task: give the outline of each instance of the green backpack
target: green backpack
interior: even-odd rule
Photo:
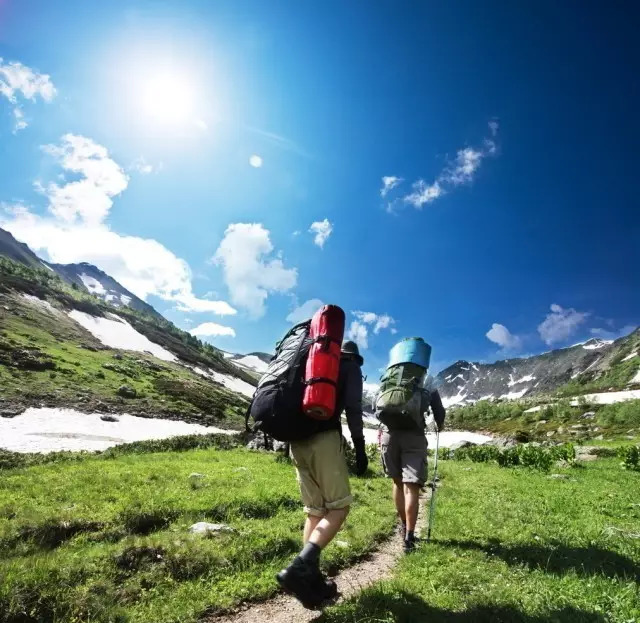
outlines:
[[[376,415],[380,422],[391,430],[424,428],[423,402],[422,400],[424,392],[422,388],[424,379],[427,371],[424,367],[410,363],[403,363],[389,367],[381,377],[380,388],[376,401]]]

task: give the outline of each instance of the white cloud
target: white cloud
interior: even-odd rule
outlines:
[[[383,329],[391,329],[391,325],[395,324],[395,320],[388,314],[377,314],[373,312],[353,311],[352,313],[359,321],[372,327],[374,334],[378,334]]]
[[[206,322],[195,327],[189,331],[190,334],[197,337],[208,337],[225,336],[236,337],[235,329],[212,322]]]
[[[538,331],[543,341],[549,345],[566,340],[574,333],[580,325],[584,323],[589,314],[586,312],[579,312],[572,308],[566,309],[555,303],[550,306],[551,313],[547,314],[546,318],[538,327]]]
[[[55,263],[75,263],[85,261],[96,265],[143,300],[153,294],[165,300],[177,303],[181,311],[211,312],[222,315],[236,314],[235,309],[225,302],[200,299],[192,291],[191,272],[186,262],[178,257],[156,240],[124,235],[114,232],[103,222],[112,204],[111,198],[126,189],[128,180],[119,165],[109,158],[105,148],[84,137],[65,135],[61,146],[46,146],[45,151],[57,158],[64,170],[79,174],[81,179],[62,185],[52,184],[38,187],[49,200],[49,215],[43,216],[33,213],[25,204],[3,205],[0,211],[0,226],[10,231],[17,239],[26,243],[36,252],[45,253],[48,259]]]
[[[448,183],[454,186],[470,183],[473,179],[473,176],[479,167],[486,153],[482,151],[468,147],[458,151],[455,162],[442,173],[440,180],[444,183]]]
[[[315,234],[314,238],[314,242],[318,247],[323,248],[326,241],[332,233],[333,229],[333,225],[326,217],[323,221],[319,221],[312,223],[309,229],[309,232]]]
[[[499,345],[504,350],[519,350],[522,345],[522,341],[520,337],[511,333],[504,325],[497,323],[493,323],[491,329],[486,333],[486,337],[491,341]]]
[[[51,101],[56,94],[56,90],[49,75],[42,74],[18,62],[5,63],[0,57],[0,92],[14,107],[14,116],[15,120],[14,133],[28,126],[24,118],[24,115],[20,106],[20,99],[34,101],[39,97],[47,102]]]
[[[396,329],[391,325],[395,325],[395,321],[389,314],[378,314],[373,312],[359,311],[351,311],[357,320],[352,321],[348,334],[349,339],[357,342],[360,347],[364,349],[368,348],[368,340],[369,330],[372,330],[375,335],[379,334],[381,330],[388,329],[392,334],[396,334]]]
[[[403,182],[403,178],[395,176],[383,176],[382,181],[383,185],[380,191],[381,197],[385,197],[392,189],[396,187]]]
[[[347,334],[348,339],[353,341],[357,343],[360,349],[365,350],[368,348],[368,329],[367,325],[360,322],[354,320],[351,324]]]
[[[263,159],[258,155],[254,155],[256,154],[250,156],[249,161],[250,166],[255,167],[253,168],[258,168],[262,167],[263,163]]]
[[[265,314],[265,301],[271,292],[286,292],[295,287],[297,280],[297,268],[285,268],[282,259],[269,257],[273,251],[273,246],[270,240],[270,232],[260,224],[236,223],[228,226],[224,236],[213,258],[215,263],[222,266],[225,282],[229,290],[232,302],[248,311],[252,317],[259,318]]]
[[[449,162],[432,183],[428,183],[423,179],[419,179],[412,183],[412,191],[387,206],[387,211],[394,214],[397,207],[403,203],[411,205],[417,209],[421,209],[425,205],[433,202],[457,186],[471,183],[484,158],[497,155],[497,146],[494,140],[498,131],[498,121],[489,121],[489,128],[492,138],[485,138],[481,148],[466,147],[459,149],[453,162]],[[385,197],[385,185],[381,191],[381,195]],[[383,184],[385,179],[401,179],[393,177],[394,178],[383,178]]]
[[[323,301],[319,299],[310,299],[300,305],[290,312],[286,319],[290,323],[296,324],[312,317],[317,310],[324,305]]]
[[[153,165],[147,161],[142,155],[133,161],[130,166],[129,169],[137,172],[143,175],[147,175],[153,173],[157,173],[162,170],[164,164]]]
[[[68,223],[72,223],[80,220],[89,225],[101,223],[106,217],[113,203],[111,198],[123,192],[128,187],[128,178],[120,166],[110,158],[106,148],[85,137],[66,133],[62,138],[62,145],[47,145],[43,147],[44,151],[55,158],[63,169],[81,175],[81,179],[61,185],[50,183],[46,188],[38,187],[49,199],[49,209],[55,217]]]
[[[638,326],[630,324],[624,326],[618,330],[610,330],[602,328],[594,328],[590,329],[590,333],[595,336],[602,339],[614,340],[627,335],[634,331]]]
[[[425,183],[424,180],[420,179],[413,183],[412,186],[413,192],[403,197],[404,202],[412,205],[419,210],[426,203],[431,203],[444,194],[444,191],[438,180],[430,185]]]

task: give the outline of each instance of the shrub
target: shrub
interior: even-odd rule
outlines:
[[[570,463],[575,461],[575,449],[572,443],[546,448],[542,446],[520,445],[510,448],[500,449],[494,446],[474,446],[457,449],[453,454],[454,460],[470,460],[476,462],[487,462],[496,461],[500,467],[514,467],[519,465],[548,472],[556,460],[564,460]]]
[[[636,471],[640,471],[640,446],[629,446],[627,447],[620,448],[619,455],[622,460],[621,466],[625,469]]]

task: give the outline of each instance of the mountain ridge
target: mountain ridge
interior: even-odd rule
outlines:
[[[614,340],[591,339],[574,345],[523,358],[510,358],[488,363],[459,360],[436,375],[435,379],[444,402],[449,406],[467,404],[481,400],[510,400],[543,395],[557,391],[568,385],[574,387],[579,394],[580,388],[607,389],[606,379],[610,377],[612,388],[619,389],[640,383],[635,381],[634,371],[640,363],[640,357],[634,363],[631,357],[624,361],[625,357],[640,349],[640,329],[636,329],[628,335]],[[616,377],[611,376],[615,370]]]
[[[86,291],[95,296],[116,307],[127,306],[142,312],[158,317],[163,316],[150,305],[131,292],[111,276],[94,265],[87,262],[64,264],[53,263],[43,260],[24,243],[16,239],[11,232],[0,228],[0,255],[29,267],[38,269],[44,267],[55,273],[71,286]]]

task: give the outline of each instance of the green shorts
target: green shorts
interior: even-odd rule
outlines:
[[[423,431],[404,430],[384,431],[380,438],[380,447],[383,467],[387,476],[396,480],[401,480],[405,483],[422,485],[426,482],[427,462],[427,441]]]
[[[322,517],[329,511],[348,507],[352,502],[347,465],[341,432],[337,430],[332,430],[319,433],[308,439],[291,442],[290,446],[292,458],[296,467],[298,481],[305,512],[310,515]]]

